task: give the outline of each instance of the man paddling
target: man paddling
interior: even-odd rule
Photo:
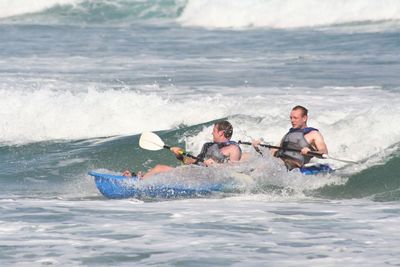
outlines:
[[[281,159],[289,171],[295,168],[299,168],[310,162],[310,161],[313,156],[309,154],[310,151],[322,154],[329,154],[323,137],[319,130],[311,127],[307,127],[308,111],[305,107],[297,105],[291,110],[290,117],[292,128],[290,128],[288,132],[282,139],[280,146],[283,149],[272,149],[273,155]],[[286,149],[300,150],[300,152],[284,150]],[[257,141],[253,144],[256,146],[261,142]]]
[[[182,155],[183,149],[178,147],[172,147],[170,150],[174,153],[177,158],[187,165],[191,164],[195,164],[209,166],[216,163],[222,163],[240,161],[242,152],[239,146],[236,142],[230,140],[233,133],[233,128],[230,122],[225,120],[215,123],[212,131],[213,141],[204,144],[200,153],[197,157],[193,158]],[[157,165],[145,174],[140,177],[143,179],[158,173],[167,172],[173,169],[173,167],[166,165]],[[132,172],[126,171],[122,174],[125,176],[132,176]]]

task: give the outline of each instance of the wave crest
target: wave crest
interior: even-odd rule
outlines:
[[[259,27],[282,28],[308,27],[363,22],[371,22],[393,20],[400,20],[400,1],[394,0],[384,0],[380,1],[372,0],[338,0],[334,1],[328,0],[259,0],[238,1],[220,0],[190,0],[178,21],[185,26],[194,26],[214,28],[236,28]]]
[[[0,0],[0,19],[9,22],[27,22],[44,23],[48,24],[55,23],[71,24],[88,23],[117,23],[141,20],[154,19],[174,19],[178,17],[186,3],[186,0],[149,0],[145,1],[125,0],[57,0],[53,1],[47,0],[30,1],[26,0],[22,0],[10,1]]]
[[[156,19],[175,21],[184,26],[192,26],[210,28],[248,28],[257,27],[280,28],[312,27],[329,25],[400,20],[400,0],[355,0],[351,1],[345,0],[256,0],[240,1],[218,0],[150,0],[137,1],[133,0],[43,0],[32,1],[24,0],[0,0],[0,19],[8,22],[63,23],[67,24],[86,23],[123,23],[143,20]]]
[[[0,0],[0,18],[5,18],[9,17],[35,13],[44,11],[51,8],[58,6],[67,5],[74,6],[83,0],[55,0],[57,1],[41,0],[32,1],[26,0],[10,0],[12,1]]]

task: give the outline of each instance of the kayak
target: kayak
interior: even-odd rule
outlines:
[[[88,174],[94,177],[95,183],[97,188],[104,197],[111,199],[138,198],[157,198],[161,199],[180,198],[192,198],[208,196],[216,192],[234,192],[238,185],[232,182],[224,183],[212,182],[214,183],[205,183],[193,185],[179,183],[165,184],[159,184],[147,183],[142,180],[135,176],[131,177],[102,173],[92,171]],[[306,175],[326,174],[332,172],[332,168],[325,164],[318,164],[301,168],[300,172]]]

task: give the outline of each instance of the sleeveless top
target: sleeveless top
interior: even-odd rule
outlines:
[[[291,128],[288,133],[284,137],[281,146],[283,149],[278,151],[276,156],[283,159],[289,159],[296,162],[301,166],[307,163],[311,160],[312,156],[303,155],[299,152],[285,150],[285,148],[302,150],[301,149],[305,147],[311,148],[309,149],[315,152],[315,148],[308,143],[304,136],[310,132],[315,130],[317,131],[319,130],[311,127],[308,127],[303,129],[299,128]]]
[[[227,146],[232,145],[236,145],[239,149],[241,154],[241,150],[239,145],[234,141],[226,141],[228,142],[223,142],[219,143],[215,142],[209,142],[204,144],[200,153],[197,157],[199,159],[195,162],[198,163],[210,158],[219,163],[224,163],[228,161],[230,156],[226,156],[221,153],[220,149]]]

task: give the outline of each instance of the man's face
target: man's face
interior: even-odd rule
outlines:
[[[292,110],[290,114],[290,118],[291,122],[293,128],[303,128],[304,125],[305,127],[307,120],[307,116],[303,114],[301,110]]]
[[[213,130],[212,134],[213,136],[213,141],[215,142],[219,142],[224,135],[224,134],[223,130],[218,130],[217,126],[215,124]]]

